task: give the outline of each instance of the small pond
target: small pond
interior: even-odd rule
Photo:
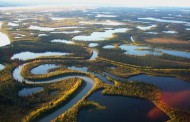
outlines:
[[[98,14],[94,17],[101,18],[112,18],[117,17],[117,15],[113,15],[103,14]]]
[[[112,49],[116,47],[113,45],[107,45],[102,47],[105,49]]]
[[[98,46],[98,43],[91,43],[87,46],[91,47],[95,47]]]
[[[32,59],[43,56],[62,56],[69,55],[69,53],[55,52],[51,52],[37,53],[26,51],[25,52],[17,53],[19,54],[14,54],[11,58],[12,60],[16,59],[23,60],[27,60]]]
[[[48,73],[49,70],[52,69],[60,67],[54,64],[43,64],[45,65],[41,65],[32,69],[31,72],[31,73],[36,75],[40,74],[44,74]]]
[[[1,64],[0,65],[0,71],[4,69],[5,66]]]
[[[152,25],[150,26],[137,26],[137,28],[144,31],[149,30],[157,26],[158,25]]]
[[[30,96],[35,93],[39,92],[43,90],[43,87],[35,87],[31,88],[24,88],[18,92],[18,95],[23,97]]]
[[[59,31],[49,32],[52,33],[57,33],[70,34],[76,34],[82,32],[78,30],[73,30],[75,31]]]
[[[72,41],[64,40],[59,39],[55,39],[50,42],[55,42],[68,44],[76,44]]]
[[[84,21],[78,22],[81,24],[94,25],[103,25],[116,26],[123,25],[125,24],[117,21],[107,20],[105,21],[101,21],[97,22],[91,21]]]
[[[178,32],[174,31],[162,31],[163,33],[170,34],[176,34]]]
[[[88,71],[88,67],[83,67],[73,66],[69,66],[68,69],[70,69],[78,71],[87,72]]]

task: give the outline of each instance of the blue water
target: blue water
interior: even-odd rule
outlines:
[[[103,96],[101,93],[101,91],[98,91],[88,98],[88,100],[92,100],[101,104],[102,105],[106,106],[106,109],[102,110],[90,110],[92,111],[82,110],[80,111],[78,117],[78,122],[163,122],[169,120],[169,117],[163,112],[150,102],[146,100],[139,99],[126,97],[116,96]]]

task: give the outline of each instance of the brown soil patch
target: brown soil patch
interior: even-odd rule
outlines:
[[[190,42],[182,40],[173,39],[161,38],[151,38],[153,39],[148,39],[144,41],[147,42],[152,43],[163,44],[190,44]]]

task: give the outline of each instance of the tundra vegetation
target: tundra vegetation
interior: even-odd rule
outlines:
[[[94,92],[101,90],[103,95],[122,96],[148,100],[168,115],[171,121],[188,122],[190,119],[190,112],[184,109],[168,105],[161,99],[162,93],[158,87],[151,84],[134,81],[132,82],[122,82],[118,79],[106,75],[105,72],[117,77],[127,80],[131,76],[142,74],[157,76],[164,76],[175,77],[190,83],[190,58],[177,56],[164,53],[160,55],[155,55],[147,54],[142,56],[136,55],[130,55],[119,47],[124,44],[129,44],[137,46],[148,46],[152,48],[148,49],[137,49],[141,51],[153,51],[157,48],[171,50],[183,51],[189,54],[190,52],[189,34],[184,23],[169,23],[141,20],[137,17],[147,17],[147,15],[157,18],[168,17],[168,12],[158,11],[156,15],[150,9],[145,12],[140,9],[130,8],[127,9],[123,8],[99,8],[95,9],[90,9],[86,12],[81,10],[73,11],[65,11],[61,12],[57,11],[44,12],[20,12],[27,17],[22,18],[21,14],[13,11],[11,15],[5,14],[1,12],[3,23],[0,31],[8,35],[11,41],[11,44],[0,48],[0,63],[6,67],[0,71],[0,121],[6,121],[10,122],[15,121],[22,122],[35,121],[39,120],[50,113],[56,111],[59,107],[63,106],[74,97],[85,87],[86,83],[80,78],[74,78],[64,79],[57,82],[37,84],[37,83],[46,80],[56,79],[63,76],[74,76],[79,75],[91,78],[94,82],[92,89],[81,99],[73,106],[52,121],[76,122],[77,120],[79,111],[83,109],[106,109],[106,107],[94,101],[87,100]],[[75,36],[82,35],[90,35],[94,32],[103,32],[106,30],[112,30],[118,28],[128,28],[128,31],[121,33],[114,33],[111,38],[107,38],[103,41],[95,41],[72,40]],[[66,56],[43,56],[27,60],[11,59],[12,55],[26,51],[37,53],[50,52],[66,52],[70,54]],[[43,74],[32,74],[31,70],[45,64],[55,64],[59,66],[53,69],[49,69],[47,73]],[[34,93],[30,96],[19,96],[18,92],[24,88],[32,88],[37,86],[44,88],[41,92]],[[23,65],[20,76],[27,80],[35,81],[36,84],[29,84],[24,81],[19,83],[13,76],[13,71],[21,65]],[[112,18],[96,18],[96,12],[103,12],[105,11],[110,12],[119,16]],[[177,17],[177,21],[184,21],[190,19],[189,14],[176,10],[174,11],[184,17]],[[56,39],[72,41],[75,44],[55,43],[50,41]],[[87,67],[88,71],[73,70],[68,68],[70,66]],[[156,27],[146,30],[137,29],[137,26],[149,26],[156,23]],[[93,53],[92,49],[98,51],[98,56],[93,60],[89,60]],[[96,73],[110,81],[113,84],[108,84],[99,78]],[[175,31],[178,33],[172,34],[162,33],[167,30]],[[20,26],[11,26],[7,23],[11,21],[16,23]],[[95,47],[91,48],[87,45],[91,43],[98,43]],[[115,48],[106,49],[102,48],[107,45],[111,45]],[[30,29],[30,26],[37,26],[39,29]],[[40,26],[45,28],[48,30],[39,30]],[[133,36],[134,42],[131,41],[131,36]],[[108,24],[111,20],[115,23]],[[46,34],[42,36],[37,36],[40,34]],[[50,94],[55,91],[57,94]],[[148,32],[156,32],[152,34]],[[58,17],[53,19],[52,17]],[[20,20],[22,22],[16,22]],[[77,30],[77,32],[72,32]]]

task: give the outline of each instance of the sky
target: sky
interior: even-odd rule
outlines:
[[[54,3],[56,2],[60,4],[60,3],[65,4],[71,4],[78,5],[76,4],[83,5],[98,5],[102,6],[107,5],[107,6],[111,5],[120,6],[139,7],[152,7],[156,6],[173,7],[171,6],[178,7],[190,7],[190,0],[0,0],[0,2],[18,2],[27,3],[31,3],[31,1],[37,3]]]

